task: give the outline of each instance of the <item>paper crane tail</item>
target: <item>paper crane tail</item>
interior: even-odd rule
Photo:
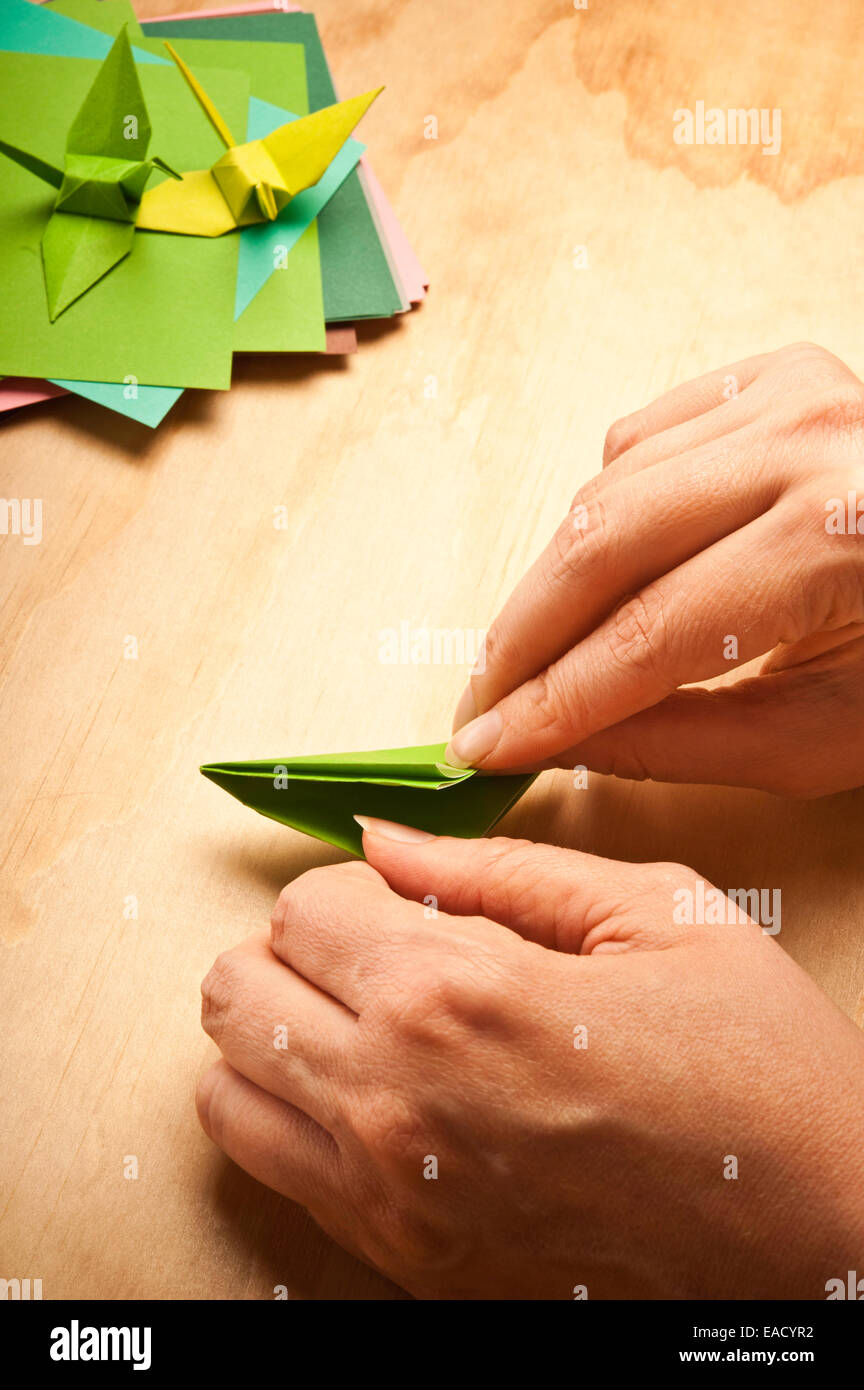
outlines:
[[[46,162],[24,150],[0,140],[0,151],[8,157],[53,187],[59,189],[63,182],[63,170]]]

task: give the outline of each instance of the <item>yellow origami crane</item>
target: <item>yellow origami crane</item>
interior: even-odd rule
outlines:
[[[383,87],[282,125],[266,137],[238,145],[213,103],[171,44],[164,43],[227,150],[210,169],[185,173],[180,181],[166,180],[143,195],[136,220],[139,229],[214,237],[251,224],[274,220],[295,195],[317,183],[375,98]]]

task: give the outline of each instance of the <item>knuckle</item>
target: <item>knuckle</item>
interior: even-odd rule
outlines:
[[[362,1103],[358,1103],[348,1116],[352,1132],[363,1148],[379,1164],[390,1165],[413,1160],[423,1142],[423,1127],[420,1120],[417,1105],[407,1101],[394,1089],[376,1089],[371,1097],[367,1090],[362,1097]]]
[[[665,688],[672,689],[663,672],[668,655],[669,638],[661,590],[656,586],[649,585],[638,594],[631,597],[614,612],[606,628],[607,647],[609,655],[620,666],[652,678]]]
[[[658,861],[644,867],[648,870],[653,881],[662,886],[679,886],[683,883],[696,882],[700,877],[690,866],[674,861]]]
[[[572,523],[572,515],[579,506],[587,506],[594,501],[607,485],[607,481],[602,473],[593,475],[582,484],[574,495],[568,509],[567,520]]]
[[[320,869],[310,869],[299,875],[285,886],[280,893],[273,916],[278,925],[283,928],[297,912],[301,911],[308,901],[316,896],[315,875],[327,871]]]
[[[391,1092],[377,1094],[351,1117],[353,1134],[371,1178],[367,1188],[363,1224],[363,1244],[373,1263],[399,1272],[405,1280],[419,1287],[431,1273],[455,1266],[464,1256],[465,1237],[453,1222],[441,1223],[434,1208],[417,1200],[416,1181],[429,1157],[440,1157],[434,1136],[439,1129],[434,1112],[425,1114],[422,1107]]]
[[[464,1239],[459,1233],[440,1223],[409,1199],[394,1203],[385,1209],[383,1224],[387,1244],[401,1269],[407,1271],[415,1284],[452,1268],[460,1262],[463,1253]]]
[[[196,1088],[195,1103],[200,1122],[205,1132],[217,1145],[221,1145],[221,1140],[224,1129],[224,1111],[221,1067],[215,1065],[199,1079]]]
[[[377,880],[378,876],[371,866],[358,860],[348,863],[319,867],[305,871],[283,888],[271,917],[271,940],[274,946],[287,939],[293,926],[298,920],[315,921],[322,917],[326,895],[334,889],[349,887],[353,890],[360,884]]]
[[[400,982],[394,987],[390,1003],[389,1023],[403,1042],[409,1045],[440,1048],[457,1032],[485,1017],[489,1011],[489,1002],[494,993],[490,986],[488,970],[481,967],[473,952],[469,958],[455,951],[429,961],[419,958],[403,973]]]
[[[850,377],[846,380],[838,380],[821,392],[822,403],[821,418],[829,427],[842,432],[860,425],[864,419],[864,391],[859,383]]]
[[[652,773],[637,740],[626,744],[618,742],[611,750],[607,765],[597,770],[623,780],[642,782],[652,780]]]
[[[320,884],[316,882],[315,875],[328,872],[326,869],[313,869],[301,874],[282,890],[271,920],[271,946],[276,953],[289,942],[293,931],[301,920],[307,926],[319,916],[321,896]]]
[[[798,394],[790,423],[790,432],[793,437],[801,432],[817,428],[827,428],[840,431],[859,425],[864,417],[864,395],[860,386],[853,380],[839,380],[820,386],[810,385]]]
[[[222,1032],[229,1013],[235,1004],[239,985],[236,953],[230,950],[222,953],[217,957],[201,985],[202,1003],[201,1020],[204,1030],[217,1041]]]
[[[481,915],[495,915],[485,912],[490,892],[494,892],[497,900],[503,894],[511,908],[522,894],[530,894],[535,890],[539,857],[542,852],[533,841],[496,837],[485,842],[476,880],[480,903]]]
[[[777,357],[781,358],[793,356],[797,358],[802,356],[825,357],[831,356],[827,351],[819,345],[808,341],[802,340],[785,346],[777,351]]]
[[[847,377],[851,380],[855,379],[844,363],[826,349],[816,344],[803,341],[778,350],[769,356],[769,362],[773,363],[783,376],[803,386],[820,384],[828,385],[833,381]]]
[[[616,557],[608,552],[615,533],[608,510],[602,498],[599,488],[594,484],[593,490],[589,484],[577,497],[571,510],[556,530],[549,547],[549,564],[545,579],[551,589],[570,588],[602,559],[614,563]],[[580,507],[588,513],[587,524],[582,524],[583,516]]]
[[[613,461],[639,441],[639,432],[632,415],[616,420],[608,429],[604,440],[603,459],[604,466]]]
[[[514,640],[506,617],[499,617],[493,623],[485,635],[483,647],[482,671],[478,670],[471,677],[473,689],[475,681],[490,672],[507,672],[515,663],[519,654],[518,644]]]
[[[525,701],[524,712],[526,726],[535,734],[546,734],[561,741],[560,746],[564,747],[568,740],[575,742],[582,731],[588,728],[588,711],[576,686],[557,668],[553,666],[540,673],[525,684],[522,689],[522,697]]]

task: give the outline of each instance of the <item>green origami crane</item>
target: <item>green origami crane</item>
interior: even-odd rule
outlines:
[[[472,837],[485,834],[526,791],[535,775],[483,776],[472,769],[458,770],[443,762],[446,744],[266,761],[218,763],[203,766],[200,772],[251,808],[262,814],[362,857],[362,831],[353,818],[358,813],[410,825],[438,834]]]
[[[151,129],[125,26],[111,47],[69,131],[62,170],[21,149],[0,140],[0,151],[59,191],[43,236],[42,251],[49,315],[52,322],[126,256],[132,249],[139,203],[154,167],[179,180],[180,176],[158,157],[147,158]]]

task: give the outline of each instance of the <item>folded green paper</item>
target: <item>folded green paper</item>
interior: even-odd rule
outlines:
[[[448,766],[444,761],[446,744],[302,757],[280,760],[214,763],[202,766],[200,772],[246,805],[261,814],[362,857],[362,831],[353,818],[357,813],[417,827],[433,833],[469,838],[486,834],[527,789],[536,775],[489,776]]]

